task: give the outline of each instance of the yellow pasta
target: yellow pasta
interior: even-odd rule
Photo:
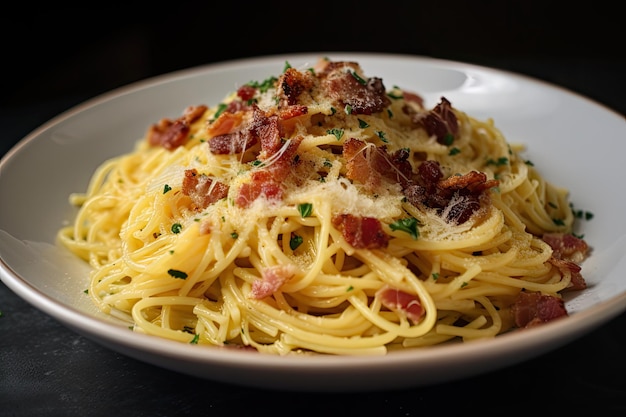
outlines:
[[[574,218],[566,190],[552,185],[509,144],[491,120],[480,121],[454,107],[444,98],[433,108],[425,108],[418,95],[397,87],[387,89],[379,78],[366,76],[358,63],[321,60],[313,68],[296,69],[287,65],[282,73],[260,82],[250,82],[212,106],[190,106],[177,121],[164,119],[150,127],[132,152],[104,162],[94,174],[86,191],[69,197],[78,212],[72,224],[59,230],[59,242],[92,266],[88,293],[101,311],[127,319],[133,330],[181,342],[220,347],[245,347],[270,354],[382,355],[392,350],[495,337],[516,327],[513,308],[521,292],[531,292],[559,299],[562,291],[571,288],[576,267],[555,258],[554,248],[541,238],[546,234],[571,234]]]

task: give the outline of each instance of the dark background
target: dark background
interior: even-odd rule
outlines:
[[[231,59],[294,52],[381,52],[418,55],[469,62],[526,74],[580,93],[622,114],[626,113],[624,21],[618,2],[598,1],[584,3],[537,1],[405,1],[360,2],[343,0],[334,2],[194,2],[146,3],[142,8],[131,2],[71,7],[56,3],[37,5],[27,1],[4,8],[0,18],[0,40],[3,72],[0,81],[0,156],[16,142],[55,115],[94,96],[135,81],[181,69]],[[247,413],[263,415],[263,409],[279,415],[458,415],[472,411],[485,415],[527,416],[543,412],[570,415],[588,414],[607,416],[626,415],[626,315],[622,315],[575,342],[540,357],[509,368],[442,385],[372,393],[284,393],[231,386],[181,375],[124,357],[70,331],[23,301],[0,283],[0,416],[152,416],[241,414],[244,406]]]
[[[158,6],[153,2],[143,9],[128,3],[71,7],[52,2],[34,6],[28,2],[18,6],[18,11],[2,13],[0,31],[2,43],[2,109],[14,109],[52,100],[90,97],[134,81],[184,68],[243,57],[294,52],[367,51],[422,55],[471,62],[539,76],[535,66],[540,63],[562,69],[545,80],[566,87],[575,85],[580,92],[623,112],[624,108],[611,95],[598,92],[592,87],[611,82],[603,73],[624,75],[626,69],[624,17],[616,3],[603,0],[576,5],[572,2],[544,1],[468,1],[458,0],[436,1],[407,1],[387,0],[379,2],[350,1],[318,2],[275,1],[247,3],[237,2],[195,2],[182,0]],[[612,87],[625,91],[623,83]],[[586,80],[581,84],[574,84],[579,79]]]

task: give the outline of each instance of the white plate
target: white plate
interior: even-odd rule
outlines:
[[[204,378],[250,386],[291,390],[343,391],[385,389],[432,384],[467,377],[527,360],[574,340],[626,310],[626,221],[626,194],[614,184],[623,179],[623,156],[626,152],[626,123],[622,116],[583,97],[527,77],[462,63],[399,55],[322,53],[264,57],[235,61],[186,70],[140,82],[90,100],[53,119],[22,140],[0,161],[0,276],[5,284],[22,298],[79,333],[124,354],[155,365]],[[582,266],[589,288],[566,301],[571,316],[535,329],[503,335],[491,340],[390,353],[382,357],[360,357],[330,356],[285,357],[183,344],[131,332],[116,321],[97,312],[83,292],[87,285],[87,266],[53,243],[58,228],[72,217],[67,195],[85,189],[92,171],[105,159],[129,151],[150,125],[164,117],[175,118],[190,104],[215,104],[241,84],[281,73],[286,60],[293,66],[311,65],[324,55],[336,60],[357,60],[368,75],[382,77],[388,87],[395,85],[420,93],[432,107],[443,94],[456,107],[479,119],[493,118],[510,142],[525,142],[527,156],[551,182],[569,188],[574,205],[596,215],[579,230],[594,249],[591,256]]]

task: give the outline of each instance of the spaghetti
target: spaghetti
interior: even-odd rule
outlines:
[[[101,311],[127,320],[135,331],[187,343],[251,348],[264,353],[386,354],[389,350],[495,337],[514,328],[529,327],[566,315],[561,293],[585,288],[579,265],[587,254],[587,243],[571,234],[575,218],[566,191],[549,183],[520,154],[521,148],[508,143],[492,121],[479,121],[455,108],[444,96],[434,108],[426,108],[420,96],[397,87],[387,90],[379,77],[366,77],[358,63],[321,60],[314,67],[300,70],[287,65],[279,76],[245,84],[214,106],[190,106],[177,120],[163,119],[151,126],[132,152],[104,162],[94,174],[86,192],[70,196],[70,203],[80,208],[72,224],[59,230],[59,241],[93,267],[88,293]]]

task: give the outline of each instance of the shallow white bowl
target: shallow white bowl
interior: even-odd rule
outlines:
[[[572,92],[520,75],[462,63],[411,56],[350,53],[318,53],[254,58],[194,68],[139,82],[98,97],[61,114],[24,138],[0,162],[0,279],[19,296],[72,329],[116,351],[157,366],[208,379],[264,388],[294,390],[345,391],[386,389],[433,384],[467,377],[524,361],[561,346],[603,324],[626,309],[626,197],[614,183],[623,180],[623,156],[626,152],[626,124],[623,116]],[[490,340],[395,352],[382,357],[315,356],[285,357],[262,355],[257,353],[183,344],[127,331],[127,327],[97,311],[83,291],[87,286],[88,267],[54,243],[57,230],[72,217],[73,210],[68,203],[68,194],[84,190],[93,171],[103,160],[131,150],[148,126],[164,117],[177,118],[188,105],[215,104],[243,83],[279,74],[287,61],[293,66],[311,66],[321,56],[359,62],[367,75],[382,77],[387,86],[395,85],[420,93],[431,107],[444,95],[456,107],[479,119],[492,118],[510,142],[527,144],[526,155],[549,181],[569,189],[575,207],[594,213],[594,219],[582,223],[578,233],[583,233],[594,251],[581,270],[590,287],[567,298],[568,317],[531,330],[514,332]]]

